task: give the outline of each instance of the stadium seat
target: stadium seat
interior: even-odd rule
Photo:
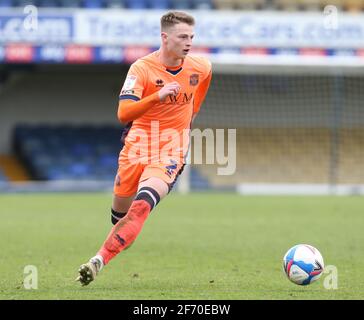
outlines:
[[[105,5],[108,8],[124,8],[126,6],[124,0],[106,0]]]
[[[194,0],[192,3],[192,7],[195,9],[213,9],[213,4],[211,0]]]
[[[237,9],[250,10],[257,10],[262,9],[265,5],[266,4],[266,0],[237,0],[236,3],[236,5]]]
[[[14,1],[15,6],[18,7],[24,7],[28,5],[37,5],[37,0],[18,0]]]
[[[364,0],[344,0],[343,2],[343,6],[346,11],[353,12],[359,12],[363,10],[364,8]]]
[[[61,7],[70,8],[74,8],[81,7],[81,0],[58,0],[60,1],[60,5]]]
[[[101,0],[84,0],[83,3],[83,7],[87,8],[88,9],[98,9],[103,7],[104,5],[103,6],[103,1]]]
[[[60,180],[69,179],[96,180],[108,180],[113,179],[117,166],[117,161],[119,152],[122,146],[120,142],[121,129],[110,126],[85,126],[75,127],[67,125],[60,126],[18,126],[15,131],[14,138],[15,151],[22,160],[35,179],[42,180]]]
[[[0,183],[3,182],[7,182],[8,180],[8,179],[0,167]]]
[[[147,1],[145,0],[127,0],[125,1],[127,9],[144,9],[148,8]]]
[[[320,0],[318,1],[319,3],[322,11],[325,7],[329,5],[334,6],[339,10],[343,9],[343,0]]]
[[[192,4],[191,0],[171,0],[171,8],[178,10],[189,9],[193,8],[192,7]]]
[[[209,182],[207,178],[199,171],[196,168],[192,167],[191,168],[191,172],[190,176],[191,182],[191,189],[194,190],[209,189],[212,187]]]
[[[320,9],[320,5],[318,1],[316,0],[298,0],[297,3],[298,1],[299,8],[305,11],[319,11]]]
[[[58,1],[59,0],[39,0],[38,3],[38,4],[40,7],[49,8],[59,7],[60,5]]]
[[[213,5],[216,9],[221,10],[230,10],[234,9],[236,0],[211,0],[213,1]]]
[[[149,8],[154,9],[169,9],[170,7],[170,1],[168,0],[150,0],[149,3]]]
[[[289,11],[298,11],[299,9],[299,2],[295,0],[274,0],[273,3],[276,9],[280,10]]]

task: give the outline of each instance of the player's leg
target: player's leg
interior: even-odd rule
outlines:
[[[114,183],[114,193],[111,211],[111,220],[114,225],[118,223],[125,216],[131,205],[137,191],[139,180],[144,168],[139,164],[122,163],[122,160],[119,164],[119,168]],[[80,281],[81,285],[86,285],[93,281],[97,274],[100,272],[104,265],[103,257],[97,254],[86,263],[81,265],[78,271],[79,275],[75,281]]]
[[[130,207],[126,216],[120,220],[112,229],[103,245],[96,256],[91,259],[89,263],[82,266],[87,266],[85,270],[81,270],[80,275],[84,274],[82,281],[80,280],[83,285],[87,285],[92,281],[103,266],[119,253],[131,245],[140,232],[147,217],[159,202],[163,198],[167,195],[173,186],[183,169],[183,166],[174,162],[168,165],[161,164],[152,166],[152,165],[146,167],[141,176],[137,194]]]
[[[112,258],[132,244],[142,229],[143,225],[149,214],[156,206],[170,191],[183,169],[183,165],[172,160],[170,164],[158,164],[146,166],[140,179],[137,195],[132,203],[126,216],[117,223],[111,231],[103,245],[99,251],[97,256],[101,256],[104,264],[107,264]]]
[[[140,182],[137,194],[130,207],[126,216],[120,220],[112,229],[103,245],[99,251],[97,256],[101,256],[104,264],[106,264],[119,253],[129,247],[135,240],[142,229],[143,225],[149,214],[164,197],[168,194],[169,190],[168,183],[157,177],[151,177]]]

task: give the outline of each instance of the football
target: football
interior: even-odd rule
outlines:
[[[323,258],[320,252],[314,247],[310,245],[304,244],[298,244],[289,249],[284,256],[283,261],[283,265],[284,271],[289,280],[298,285],[307,285],[319,279],[321,276],[324,269],[324,263]]]

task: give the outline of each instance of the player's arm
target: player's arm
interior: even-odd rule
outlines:
[[[175,95],[180,91],[180,86],[177,82],[173,82],[167,84],[160,90],[142,99],[140,99],[134,96],[121,96],[119,101],[118,112],[118,119],[123,123],[127,123],[135,120],[140,117],[156,104],[160,102],[165,100],[167,96],[171,94]]]
[[[209,88],[212,76],[212,72],[211,69],[208,75],[201,83],[198,87],[195,94],[193,110],[193,116],[192,120],[194,119],[199,111],[202,104],[205,98]]]

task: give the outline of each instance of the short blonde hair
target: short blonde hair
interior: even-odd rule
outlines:
[[[186,13],[177,11],[170,11],[162,16],[161,19],[161,30],[164,31],[164,30],[174,26],[175,25],[181,23],[185,23],[191,26],[195,26],[195,22],[194,18]]]

